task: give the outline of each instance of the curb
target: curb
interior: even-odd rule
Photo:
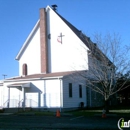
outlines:
[[[15,113],[0,113],[0,115],[13,115]]]

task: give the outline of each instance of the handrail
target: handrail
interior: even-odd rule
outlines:
[[[3,103],[3,107],[5,107],[5,104],[9,102],[9,99]]]
[[[17,107],[18,105],[18,100],[16,99],[10,99],[9,106],[12,107]]]
[[[17,106],[17,107],[24,107],[22,106],[22,103],[24,99],[22,99],[17,103],[17,105],[16,105],[16,102],[14,106],[14,102],[12,102],[12,100],[16,100],[16,99],[8,99],[7,101],[4,102],[3,107],[8,107],[8,104],[10,102],[11,107],[16,107]],[[26,107],[37,107],[38,106],[38,102],[32,99],[27,99],[25,101],[26,102]],[[13,104],[12,103],[13,103]],[[18,105],[18,106],[17,105]]]
[[[38,106],[38,102],[37,102],[32,99],[26,99],[26,106],[31,107],[37,107]]]
[[[21,99],[18,104],[18,107],[20,107],[20,103],[24,100],[22,99]]]

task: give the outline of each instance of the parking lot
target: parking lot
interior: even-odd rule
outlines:
[[[9,130],[17,129],[28,130],[42,130],[56,129],[60,130],[61,129],[77,129],[96,130],[118,130],[117,123],[120,118],[121,117],[108,117],[104,119],[99,116],[86,117],[80,116],[79,117],[69,116],[68,117],[66,116],[60,117],[58,118],[54,116],[45,116],[27,115],[26,116],[20,115],[0,115],[0,130],[8,129]]]

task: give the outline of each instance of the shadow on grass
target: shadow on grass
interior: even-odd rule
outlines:
[[[43,116],[54,116],[55,113],[54,112],[46,111],[24,111],[15,113],[17,115],[30,115]]]
[[[76,116],[92,116],[99,115],[100,116],[101,115],[102,117],[102,110],[103,112],[102,107],[97,107],[99,108],[85,108],[77,110],[67,112],[70,113]],[[110,112],[106,114],[110,115],[121,116],[126,116],[130,117],[130,107],[124,107],[116,106],[114,107],[110,107],[109,111]]]
[[[63,112],[62,110],[61,115],[67,115],[80,116],[84,116],[88,117],[95,116],[95,115],[102,116],[102,107],[97,107],[99,108],[84,108],[76,110],[71,111],[67,111]],[[129,116],[130,118],[130,107],[121,107],[117,106],[119,107],[110,107],[109,113],[108,114],[120,116]],[[40,116],[55,116],[56,114],[56,112],[48,111],[35,111],[31,110],[33,111],[29,111],[19,112],[15,114],[26,114],[24,115],[28,114],[29,116],[29,114]]]

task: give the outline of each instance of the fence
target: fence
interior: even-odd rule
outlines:
[[[8,101],[4,102],[3,107],[5,108],[9,108],[7,107],[12,108],[21,107],[22,109],[23,105],[23,99],[19,101],[20,100],[14,99],[9,99],[11,100],[6,100]],[[38,107],[38,102],[35,101],[31,99],[25,99],[25,107]]]

